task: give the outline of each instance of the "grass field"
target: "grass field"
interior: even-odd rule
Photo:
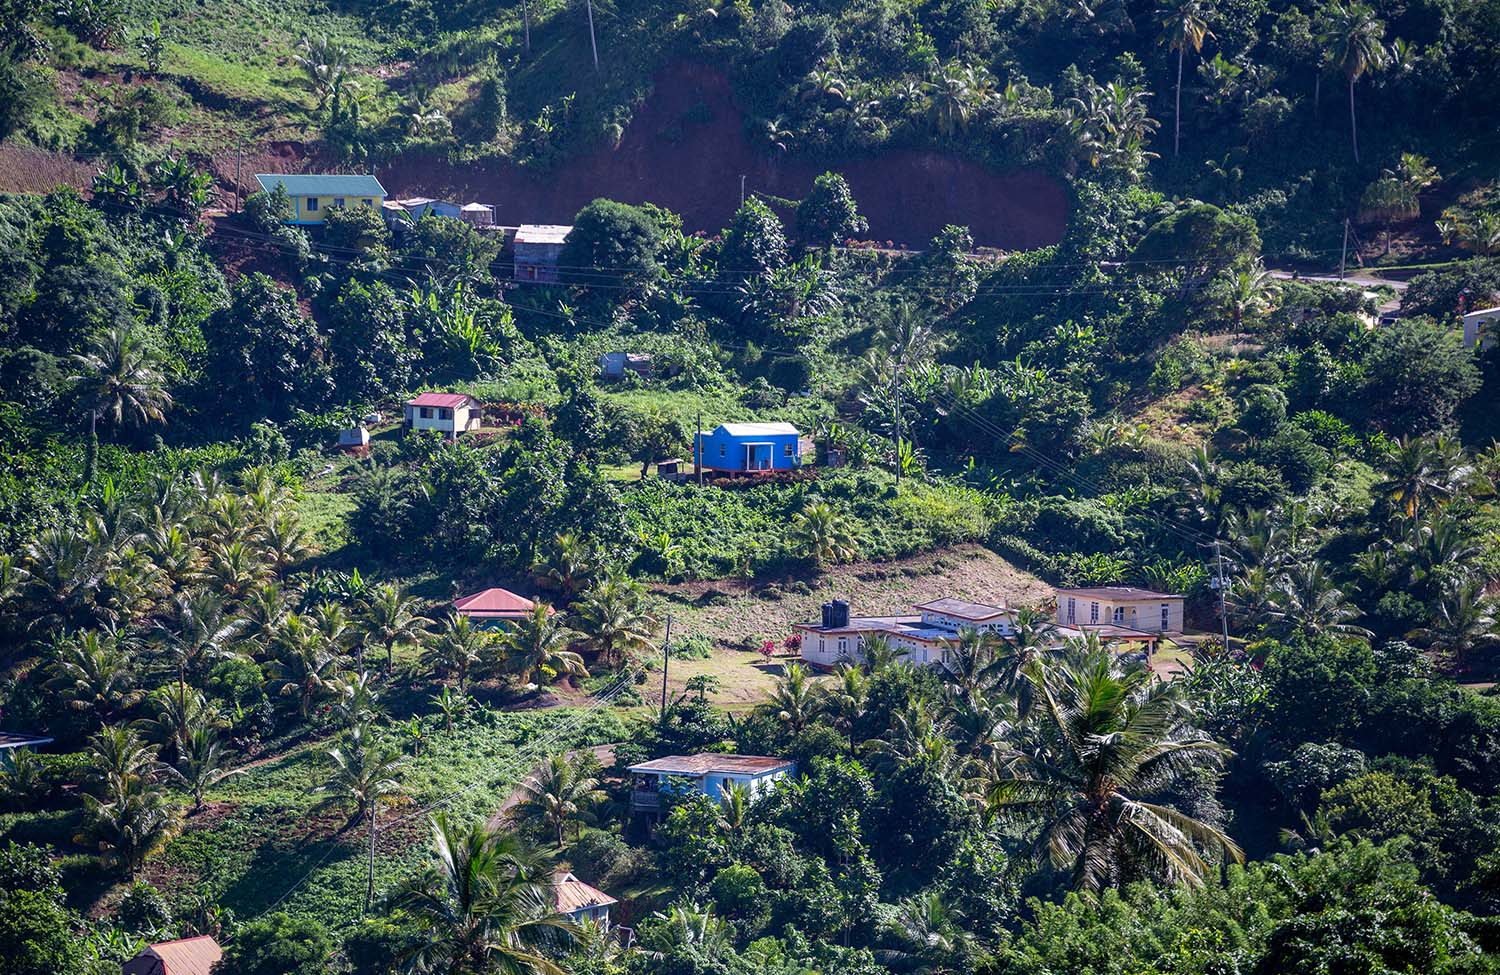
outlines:
[[[161,856],[147,864],[146,874],[159,888],[182,893],[199,892],[245,919],[274,907],[296,915],[347,921],[357,918],[365,894],[368,834],[364,828],[346,827],[347,813],[320,805],[322,797],[309,791],[321,781],[323,744],[304,746],[227,781],[212,791],[202,812],[189,817],[184,831]],[[547,752],[619,740],[624,730],[617,715],[608,710],[589,715],[571,708],[538,712],[505,713],[485,711],[459,721],[451,734],[443,729],[440,716],[422,718],[429,737],[420,757],[411,757],[401,779],[408,797],[380,818],[388,826],[377,833],[376,884],[377,892],[421,867],[427,856],[429,831],[425,809],[442,800],[453,815],[466,819],[488,817],[539,757]]]

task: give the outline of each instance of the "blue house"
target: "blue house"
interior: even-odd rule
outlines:
[[[632,812],[653,813],[659,811],[661,793],[676,790],[699,791],[717,802],[730,784],[742,786],[754,797],[781,778],[795,774],[797,764],[791,760],[771,757],[712,753],[702,753],[689,756],[669,756],[631,766],[628,770],[632,778]]]
[[[799,433],[792,424],[784,422],[767,423],[725,423],[709,433],[699,435],[699,442],[695,448],[695,462],[710,471],[746,472],[798,469],[803,462]]]

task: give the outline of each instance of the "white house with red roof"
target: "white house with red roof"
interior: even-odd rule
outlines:
[[[610,906],[618,903],[616,899],[577,878],[572,872],[562,871],[554,876],[552,886],[555,911],[577,923],[589,921],[605,927],[609,925]]]
[[[534,610],[535,602],[503,588],[492,587],[454,600],[453,605],[456,612],[476,623],[487,624],[502,624],[519,621],[529,616]],[[548,615],[553,612],[549,606]]]
[[[419,395],[405,403],[405,427],[409,430],[436,430],[451,439],[466,431],[478,429],[481,424],[481,402],[468,394],[445,392],[427,392]]]

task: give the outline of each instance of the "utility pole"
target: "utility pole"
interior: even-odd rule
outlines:
[[[1339,279],[1344,281],[1345,275],[1346,261],[1350,222],[1346,216],[1344,224],[1339,274]]]
[[[740,206],[743,207],[746,195],[746,174],[740,174]]]
[[[668,705],[668,673],[670,654],[670,635],[672,623],[672,616],[669,612],[667,616],[663,647],[662,686],[661,724],[665,727]]]
[[[368,875],[367,892],[362,916],[368,913],[373,902],[374,884],[373,878],[375,862],[375,852],[376,818],[378,814],[378,799],[372,804],[370,812],[371,818],[369,836],[368,859]]]
[[[1214,544],[1216,563],[1216,580],[1219,598],[1224,650],[1227,654],[1229,648],[1229,635],[1227,617],[1227,590],[1228,586],[1224,571],[1224,566],[1220,540],[1216,538]]]
[[[235,204],[235,213],[239,214],[241,206],[242,164],[243,136],[241,135],[237,143],[236,156]]]
[[[694,444],[694,462],[696,479],[699,487],[703,487],[702,428],[702,415],[700,409],[696,416],[696,432]]]
[[[896,457],[895,474],[896,485],[899,490],[902,473],[902,458],[900,452],[902,441],[901,393],[900,384],[900,364],[898,360],[893,381],[895,409]]]

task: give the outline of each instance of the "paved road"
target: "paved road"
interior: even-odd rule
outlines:
[[[1388,286],[1399,292],[1404,291],[1409,282],[1378,277],[1372,273],[1362,271],[1348,274],[1341,280],[1336,274],[1300,274],[1289,270],[1273,269],[1268,273],[1275,278],[1285,280],[1295,280],[1331,283],[1341,283],[1351,286],[1370,288]]]

